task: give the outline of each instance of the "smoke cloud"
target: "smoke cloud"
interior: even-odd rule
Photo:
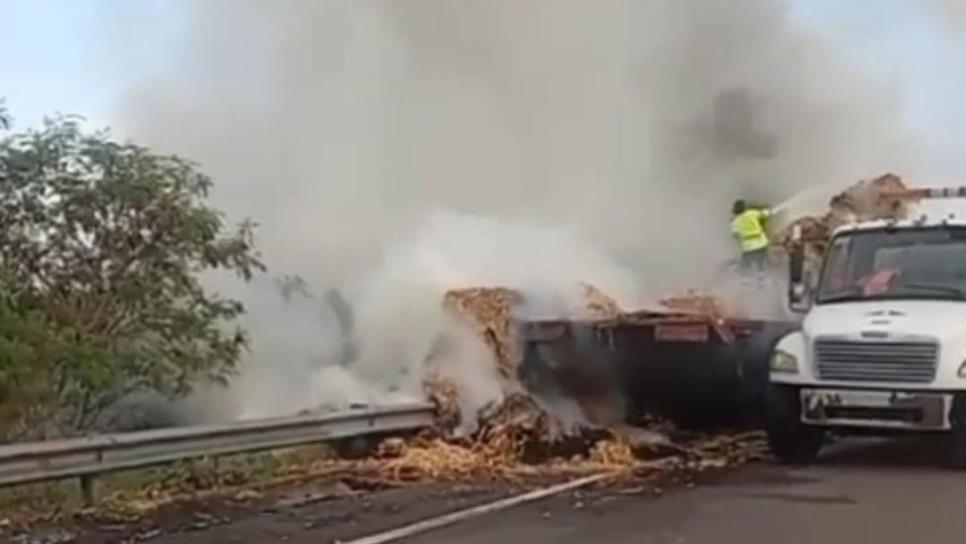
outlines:
[[[935,0],[937,11],[936,15],[941,22],[945,23],[955,30],[961,30],[966,23],[966,5],[956,0]]]
[[[265,259],[275,274],[299,274],[318,290],[339,287],[359,310],[353,338],[361,348],[353,371],[367,383],[416,396],[418,367],[439,331],[454,324],[439,308],[441,292],[450,287],[501,284],[525,290],[533,313],[570,315],[578,311],[576,282],[591,281],[631,308],[677,288],[702,284],[734,250],[727,227],[731,200],[741,197],[773,204],[815,184],[845,183],[888,169],[904,170],[912,160],[894,94],[875,87],[818,38],[795,26],[778,0],[703,1],[657,0],[460,0],[207,0],[184,2],[188,33],[153,79],[133,82],[119,112],[121,130],[157,147],[196,159],[217,181],[214,199],[234,218],[256,218]],[[336,357],[333,315],[318,315],[275,300],[274,286],[250,286],[253,355],[232,394],[260,413],[316,405],[326,393],[320,374]],[[473,375],[462,381],[480,403],[500,394],[489,378]],[[464,358],[487,357],[486,351],[467,344]]]

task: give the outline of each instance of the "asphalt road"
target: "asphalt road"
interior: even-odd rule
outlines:
[[[848,445],[828,454],[819,466],[796,470],[767,464],[750,466],[712,481],[655,495],[653,491],[615,493],[604,490],[572,494],[482,517],[406,541],[421,544],[467,544],[484,543],[559,544],[596,542],[681,544],[688,543],[738,544],[757,543],[860,543],[961,542],[966,534],[966,474],[937,467],[940,455],[932,444],[919,441]]]
[[[875,544],[922,542],[962,542],[966,533],[966,473],[939,468],[943,452],[935,444],[918,440],[848,442],[837,446],[814,468],[792,469],[764,462],[725,472],[686,485],[679,483],[664,491],[650,486],[631,488],[624,484],[581,490],[469,520],[404,541],[416,544],[582,544],[590,542],[682,544],[826,543]],[[36,533],[15,542],[94,544],[134,543],[183,544],[283,542],[287,544],[318,544],[344,542],[522,492],[527,488],[493,484],[463,486],[441,483],[356,494],[343,482],[314,482],[250,503],[220,502],[182,505],[127,526],[54,526],[52,534]]]

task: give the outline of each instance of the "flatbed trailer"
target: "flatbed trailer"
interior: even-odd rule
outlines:
[[[623,393],[625,417],[633,421],[646,414],[668,417],[680,426],[692,428],[755,424],[761,420],[768,377],[768,359],[773,346],[783,336],[801,326],[793,321],[749,319],[678,313],[639,312],[613,319],[581,321],[544,320],[520,322],[519,327],[524,353],[521,374],[525,382],[534,387],[538,384],[552,382],[572,396],[589,398],[616,389]]]

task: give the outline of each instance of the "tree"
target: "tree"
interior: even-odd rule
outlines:
[[[12,123],[12,120],[6,108],[5,101],[2,99],[0,99],[0,129],[4,130],[9,129]]]
[[[199,378],[223,382],[230,376],[245,346],[245,333],[235,323],[244,308],[238,301],[220,298],[204,289],[199,278],[208,270],[225,269],[247,280],[263,267],[253,243],[253,224],[247,220],[228,232],[223,216],[205,203],[212,182],[194,164],[176,156],[158,155],[139,145],[113,142],[106,132],[84,133],[74,117],[47,119],[42,128],[0,139],[0,294],[0,371],[0,402],[17,402],[23,415],[40,414],[62,431],[87,429],[107,407],[132,390],[146,387],[172,396],[185,394]],[[31,352],[39,338],[50,338],[54,348]],[[9,322],[22,315],[24,326],[3,327],[5,315]],[[39,388],[43,392],[16,399],[22,390]]]
[[[61,331],[52,325],[41,310],[28,308],[21,300],[19,295],[7,281],[0,284],[0,430],[8,439],[29,436],[43,436],[51,419],[51,408],[55,406],[58,400],[51,383],[56,365],[62,361],[83,361],[89,358],[83,353],[84,343],[74,341],[68,331]]]

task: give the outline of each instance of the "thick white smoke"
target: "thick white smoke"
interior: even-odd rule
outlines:
[[[149,81],[134,82],[120,113],[121,129],[158,147],[197,159],[217,180],[215,199],[234,217],[255,217],[265,258],[274,272],[299,274],[319,291],[339,286],[358,307],[359,371],[381,391],[386,384],[416,393],[413,377],[438,330],[451,322],[438,306],[446,288],[497,283],[524,289],[540,313],[573,313],[577,281],[594,282],[630,307],[674,289],[703,282],[734,250],[727,228],[730,203],[737,196],[774,203],[814,183],[849,181],[909,164],[909,150],[892,94],[874,89],[823,42],[795,27],[779,0],[702,1],[696,0],[460,0],[206,0],[183,2],[190,32],[171,54],[171,65]],[[328,322],[284,305],[252,305],[253,360],[231,394],[261,412],[318,404],[327,393],[310,385],[327,363]],[[481,403],[497,390],[480,384],[478,396]]]

